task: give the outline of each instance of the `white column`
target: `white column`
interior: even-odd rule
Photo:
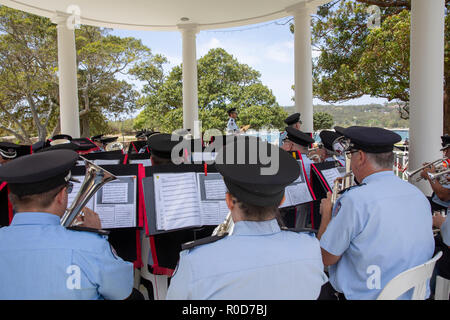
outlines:
[[[52,22],[57,24],[58,65],[59,71],[59,85],[60,109],[61,133],[70,135],[74,138],[80,138],[79,112],[77,82],[77,72],[76,53],[74,29],[70,27],[70,23],[67,23],[69,14],[59,13],[52,20]]]
[[[312,77],[312,64],[311,41],[311,32],[310,28],[311,22],[311,14],[315,12],[316,8],[304,3],[301,3],[293,7],[286,9],[289,13],[293,15],[295,28],[294,33],[294,59],[295,97],[295,103],[296,111],[300,112],[302,124],[301,130],[305,132],[313,132],[313,100]]]
[[[421,166],[423,162],[428,162],[442,157],[440,136],[443,132],[443,83],[444,61],[444,17],[445,5],[444,0],[412,0],[411,5],[410,85],[410,137],[409,170],[413,170]],[[416,185],[428,195],[432,193],[427,181]]]
[[[183,67],[182,65],[183,87],[183,128],[194,130],[194,121],[198,121],[198,88],[196,48],[196,34],[198,29],[196,24],[184,24],[179,26],[182,36],[182,59]]]

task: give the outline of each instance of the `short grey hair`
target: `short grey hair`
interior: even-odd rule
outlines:
[[[392,170],[394,165],[394,154],[391,150],[390,152],[380,153],[366,153],[367,156],[369,160],[376,169],[388,169]]]

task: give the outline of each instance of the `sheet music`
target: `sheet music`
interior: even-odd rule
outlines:
[[[93,163],[99,166],[104,165],[115,165],[119,164],[120,160],[118,159],[95,159],[97,160],[92,160]]]
[[[225,197],[227,189],[222,177],[219,173],[209,173],[206,175],[203,173],[197,173],[198,189],[199,189],[202,212],[201,220],[203,225],[217,225],[223,222],[229,211],[225,201]]]
[[[300,170],[300,175],[295,181],[285,188],[285,202],[279,207],[281,208],[298,205],[304,203],[308,202],[313,201],[313,199],[307,184],[304,174],[303,170]],[[302,168],[301,161],[298,161],[300,168]]]
[[[115,228],[136,227],[136,200],[137,180],[137,176],[118,176],[118,180],[115,180],[106,184],[96,193],[94,205],[94,211],[99,215],[102,226],[102,228]]]
[[[197,189],[196,176],[194,172],[188,173],[167,173],[154,175],[155,199],[155,205],[157,216],[157,229],[162,230],[170,230],[190,226],[201,225],[201,210],[199,196]]]
[[[192,155],[192,161],[195,162],[210,161],[214,161],[217,155],[217,153],[215,152],[193,152]]]
[[[128,184],[126,183],[110,183],[103,186],[102,199],[102,203],[127,203],[128,199]]]
[[[335,179],[336,179],[343,176],[345,173],[345,168],[341,167],[341,170],[337,169],[339,168],[334,168],[323,170],[321,172],[327,183],[330,188],[333,189]]]

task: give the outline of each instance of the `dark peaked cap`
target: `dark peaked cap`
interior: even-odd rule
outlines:
[[[235,112],[236,112],[236,108],[232,108],[227,111],[227,112],[230,116],[230,113]]]
[[[295,143],[306,147],[313,143],[314,143],[314,139],[310,137],[311,136],[301,131],[291,127],[288,127],[285,129],[287,133],[287,138],[291,141]]]
[[[11,192],[20,196],[43,193],[65,184],[70,180],[70,169],[74,167],[78,158],[78,154],[70,150],[56,150],[45,152],[32,154],[21,157],[0,167],[0,180],[8,182]]]
[[[392,131],[377,127],[350,126],[343,131],[344,136],[350,139],[350,149],[358,149],[368,153],[381,153],[393,151],[394,144],[401,141],[401,136]]]
[[[262,207],[273,206],[278,206],[283,198],[285,187],[297,179],[300,174],[300,168],[297,162],[290,154],[276,146],[268,143],[258,138],[250,136],[236,136],[223,147],[220,149],[216,158],[216,162],[215,166],[221,174],[230,193],[241,201],[248,204]],[[270,172],[276,172],[272,175],[264,175],[260,170],[266,167]],[[264,160],[259,157],[260,149],[262,154],[267,156],[270,160],[266,165]],[[231,161],[227,161],[227,153],[231,153],[235,156]],[[275,171],[273,169],[279,169]]]
[[[0,155],[4,158],[9,159],[13,159],[17,157],[18,155],[18,151],[21,146],[13,143],[7,142],[0,142]]]
[[[96,142],[100,142],[102,137],[103,137],[103,134],[99,134],[101,135],[92,136],[91,139],[92,141]]]
[[[338,138],[342,136],[343,135],[336,132],[328,130],[322,130],[319,135],[323,144],[325,148],[331,151],[333,151],[333,142]]]
[[[291,125],[297,122],[300,122],[301,124],[300,117],[300,113],[295,113],[287,117],[284,121],[287,125]]]
[[[171,159],[171,153],[173,148],[184,139],[180,136],[175,136],[178,140],[172,141],[170,134],[160,133],[159,134],[155,134],[149,137],[147,143],[151,153],[156,156],[165,159]]]
[[[54,136],[50,139],[52,140],[63,139],[69,140],[69,141],[73,139],[72,136],[65,134],[58,134]]]

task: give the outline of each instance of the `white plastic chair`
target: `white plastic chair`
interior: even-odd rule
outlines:
[[[167,294],[168,286],[168,275],[158,275],[151,273],[148,269],[148,258],[150,254],[150,244],[149,237],[143,235],[142,240],[141,253],[143,265],[140,273],[141,277],[151,282],[153,289],[153,296],[155,300],[165,300]]]
[[[444,278],[440,276],[437,276],[436,281],[435,296],[435,300],[449,300],[450,290],[450,280]]]
[[[404,271],[391,280],[383,289],[376,300],[394,300],[412,288],[414,289],[412,300],[424,300],[425,298],[427,286],[427,280],[431,278],[434,267],[438,259],[442,256],[442,252],[440,251],[430,260],[423,264]]]

